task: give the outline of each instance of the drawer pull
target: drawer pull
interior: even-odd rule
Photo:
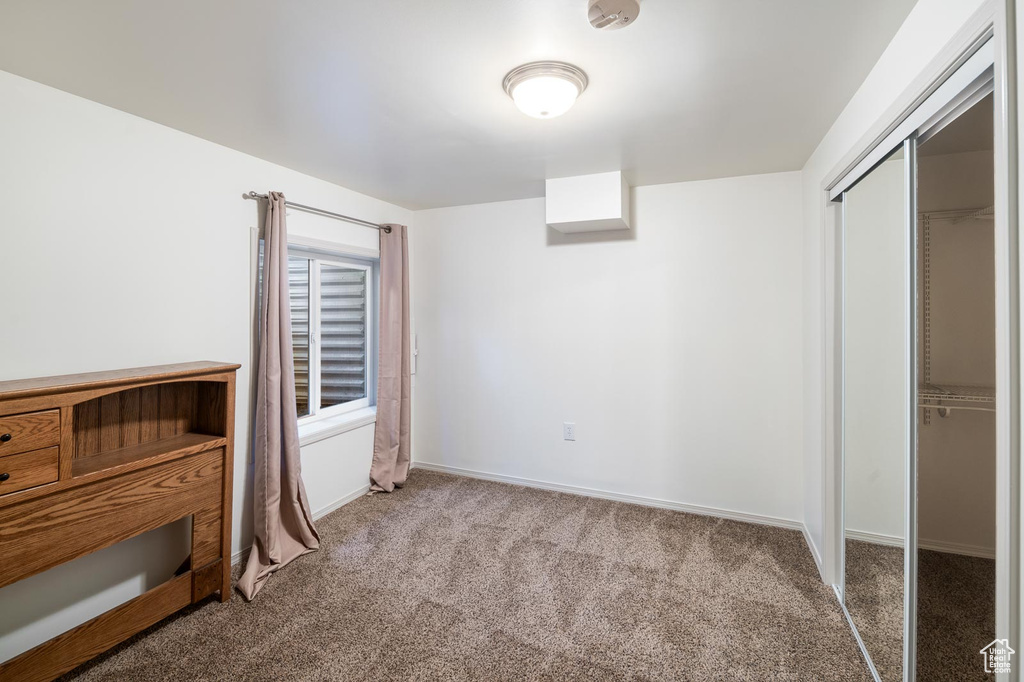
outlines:
[[[10,474],[5,472],[4,473],[0,473],[0,482],[2,482],[6,481],[10,478]]]
[[[7,442],[11,440],[13,436],[9,433],[5,433],[1,435],[0,436],[0,442]]]

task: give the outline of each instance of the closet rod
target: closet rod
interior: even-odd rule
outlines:
[[[392,230],[390,226],[378,224],[352,217],[301,204],[286,200],[284,205],[305,212],[335,219],[345,221],[375,229],[382,230],[386,233],[390,233]],[[259,200],[264,200],[268,199],[268,195],[251,191],[242,195],[244,199]]]
[[[986,407],[978,407],[955,405],[940,405],[919,403],[918,407],[928,409],[960,410],[974,411],[995,412],[996,408]]]

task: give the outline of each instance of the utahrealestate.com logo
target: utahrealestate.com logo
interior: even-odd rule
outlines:
[[[1009,645],[1007,639],[996,639],[985,647],[980,652],[984,658],[984,670],[986,674],[1001,673],[1009,673],[1011,670],[1011,657],[1015,652]]]

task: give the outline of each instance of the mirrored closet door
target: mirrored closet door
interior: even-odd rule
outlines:
[[[909,352],[913,331],[908,323],[912,280],[908,220],[908,141],[843,195],[844,227],[844,427],[843,434],[845,494],[845,561],[844,604],[880,680],[898,682],[903,679],[907,470],[912,435],[910,399],[912,364]]]
[[[832,197],[842,203],[839,268],[841,369],[839,437],[842,463],[841,574],[837,590],[872,675],[883,682],[993,679],[986,671],[984,651],[996,639],[997,443],[996,400],[997,369],[994,126],[991,41],[979,50],[848,176]]]

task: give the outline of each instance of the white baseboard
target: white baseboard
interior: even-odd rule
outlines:
[[[317,520],[325,516],[347,504],[365,495],[369,490],[369,484],[366,484],[318,510],[312,512],[313,520]],[[234,566],[247,560],[251,548],[251,544],[240,550],[232,555],[232,565]]]
[[[737,521],[778,527],[795,530],[803,530],[803,524],[799,521],[717,508],[676,502],[654,498],[613,492],[577,486],[553,483],[520,477],[496,474],[438,464],[417,461],[412,464],[412,469],[421,469],[473,478],[596,498],[685,512]]]
[[[801,527],[805,542],[808,547],[817,567],[819,574],[824,582],[825,579],[824,568],[820,552],[814,542],[806,525],[802,524]]]
[[[895,546],[902,547],[904,544],[903,538],[898,536],[894,536],[863,531],[849,530],[845,532],[846,539],[859,541],[867,543],[888,546]]]
[[[236,566],[247,561],[248,556],[251,550],[251,545],[231,555],[232,557],[232,566]]]
[[[970,556],[994,560],[996,555],[995,549],[979,546],[933,540],[921,539],[918,544],[920,549]]]
[[[994,548],[935,540],[919,539],[918,544],[919,549],[990,559],[995,559],[995,552]],[[903,547],[904,542],[902,537],[861,531],[846,530],[846,538],[868,543],[888,546]]]
[[[317,520],[327,515],[345,505],[366,494],[369,490],[369,483],[368,483],[351,492],[339,499],[317,510],[312,513],[313,519]]]

